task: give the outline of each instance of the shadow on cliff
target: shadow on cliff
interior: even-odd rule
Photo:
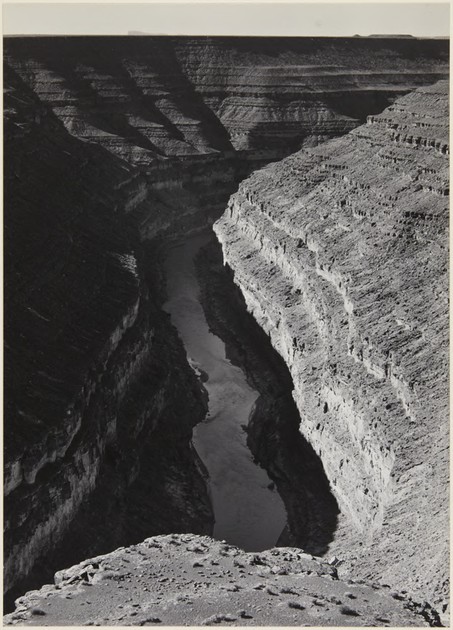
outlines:
[[[85,48],[77,49],[71,39],[63,39],[58,41],[58,48],[54,48],[51,43],[43,44],[44,40],[40,38],[24,42],[13,42],[11,49],[14,55],[15,50],[14,45],[22,45],[27,48],[24,53],[28,56],[29,60],[37,62],[42,65],[44,69],[53,73],[62,80],[64,86],[77,97],[77,115],[80,119],[79,123],[89,125],[102,132],[128,140],[137,146],[149,151],[156,155],[164,155],[161,150],[135,127],[129,123],[126,114],[135,113],[140,115],[151,124],[166,124],[150,108],[145,112],[138,102],[129,94],[127,85],[123,85],[125,94],[131,98],[126,104],[121,100],[109,102],[96,88],[92,81],[87,78],[80,67],[82,63],[90,64],[85,73],[90,69],[98,72],[102,75],[108,75],[108,81],[117,80],[121,86],[121,78],[110,73],[110,68],[105,63],[98,51]],[[49,107],[61,106],[60,103],[49,102]],[[64,112],[58,116],[62,118],[69,115]],[[65,105],[71,105],[70,97]]]
[[[202,150],[233,151],[228,133],[214,113],[205,103],[183,71],[175,53],[172,43],[163,37],[149,43],[145,49],[141,49],[140,42],[126,42],[127,51],[122,55],[121,37],[116,43],[116,48],[111,45],[110,38],[72,38],[36,38],[24,40],[12,40],[8,42],[9,50],[12,55],[26,56],[31,61],[35,61],[62,79],[67,88],[76,94],[78,113],[83,121],[102,131],[127,139],[138,146],[158,155],[165,155],[162,150],[128,120],[128,115],[134,114],[153,126],[158,125],[164,128],[170,139],[179,140]],[[162,87],[154,97],[145,94],[123,62],[123,57],[133,64],[137,58],[146,60]],[[155,102],[157,98],[169,99],[176,115],[180,114],[182,125],[195,134],[194,138],[185,136],[184,131],[163,112]],[[108,99],[98,90],[97,83],[117,95],[120,87],[119,97]],[[92,70],[99,75],[99,80],[89,78]],[[69,98],[67,105],[72,105]]]
[[[52,580],[54,572],[91,556],[137,542],[156,533],[185,532],[210,533],[214,522],[202,468],[190,444],[193,424],[205,416],[204,394],[187,362],[180,342],[159,305],[158,280],[153,282],[120,263],[135,250],[137,259],[142,255],[136,226],[124,212],[113,211],[136,193],[140,180],[134,181],[134,171],[101,147],[75,139],[12,70],[5,68],[5,299],[5,391],[4,456],[6,473],[20,462],[19,484],[13,478],[4,500],[4,565],[5,611],[12,608],[15,597]]]
[[[155,50],[156,60],[155,67],[158,71],[162,81],[167,83],[167,87],[182,113],[186,116],[200,122],[200,129],[209,146],[220,151],[234,151],[227,131],[215,114],[206,104],[189,79],[185,74],[177,57],[172,41],[166,38],[162,38]]]

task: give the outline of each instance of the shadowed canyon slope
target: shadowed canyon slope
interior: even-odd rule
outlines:
[[[345,519],[331,547],[357,575],[382,579],[443,602],[448,591],[448,327],[447,237],[448,221],[448,83],[441,82],[408,95],[343,138],[295,154],[250,176],[230,200],[228,209],[214,228],[223,246],[224,259],[232,269],[249,308],[289,366],[295,385],[294,395],[302,420],[300,428],[320,455]]]
[[[160,309],[158,278],[144,278],[144,253],[138,250],[138,232],[127,212],[141,201],[144,183],[129,166],[96,145],[84,145],[66,133],[62,125],[12,78],[7,76],[10,87],[5,98],[5,144],[8,157],[5,166],[5,249],[5,296],[8,306],[5,321],[5,548],[5,587],[30,574],[39,557],[38,570],[79,560],[81,550],[107,551],[125,539],[141,540],[149,532],[173,531],[175,519],[183,530],[209,532],[213,518],[199,462],[190,446],[191,427],[205,415],[205,400],[199,384],[188,366],[179,339]]]
[[[163,308],[166,298],[161,251],[169,241],[205,227],[220,217],[240,182],[256,168],[305,147],[302,151],[245,179],[216,230],[250,310],[290,368],[303,433],[319,454],[342,512],[339,530],[330,548],[359,575],[383,580],[437,603],[444,602],[446,468],[445,385],[447,165],[446,102],[444,83],[425,88],[448,75],[448,42],[423,40],[373,39],[89,38],[5,38],[5,590],[17,595],[50,580],[54,570],[157,534],[178,533],[211,534],[214,521],[203,464],[191,444],[192,428],[207,414],[206,392],[188,363],[182,343]],[[394,563],[396,582],[384,569]]]

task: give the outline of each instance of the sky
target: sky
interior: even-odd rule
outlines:
[[[449,3],[423,2],[355,2],[351,3],[333,2],[231,2],[227,3],[199,2],[150,2],[139,4],[134,3],[92,2],[69,3],[59,2],[48,3],[2,2],[3,14],[3,35],[67,34],[106,35],[111,34],[124,35],[134,31],[149,34],[188,35],[238,35],[343,36],[381,34],[406,34],[422,37],[450,36]]]

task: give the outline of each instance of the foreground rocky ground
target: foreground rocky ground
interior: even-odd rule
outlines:
[[[71,625],[218,625],[251,626],[257,625],[308,626],[419,626],[438,625],[436,617],[428,607],[415,604],[406,594],[394,592],[388,586],[338,579],[334,558],[330,564],[291,548],[279,548],[257,554],[245,553],[235,547],[206,537],[191,535],[169,535],[150,538],[137,545],[88,560],[56,575],[55,583],[21,597],[15,612],[5,617],[5,624],[62,626]]]

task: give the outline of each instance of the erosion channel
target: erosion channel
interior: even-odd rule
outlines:
[[[292,382],[286,367],[271,345],[267,337],[249,315],[229,269],[223,265],[220,246],[210,229],[170,245],[165,251],[163,264],[167,287],[167,300],[164,306],[183,341],[189,363],[205,387],[209,398],[207,416],[193,430],[193,443],[208,472],[210,493],[215,517],[214,537],[236,545],[248,551],[260,551],[278,544],[300,544],[318,553],[324,552],[335,527],[337,509],[321,464],[298,430],[300,419],[292,398]]]

